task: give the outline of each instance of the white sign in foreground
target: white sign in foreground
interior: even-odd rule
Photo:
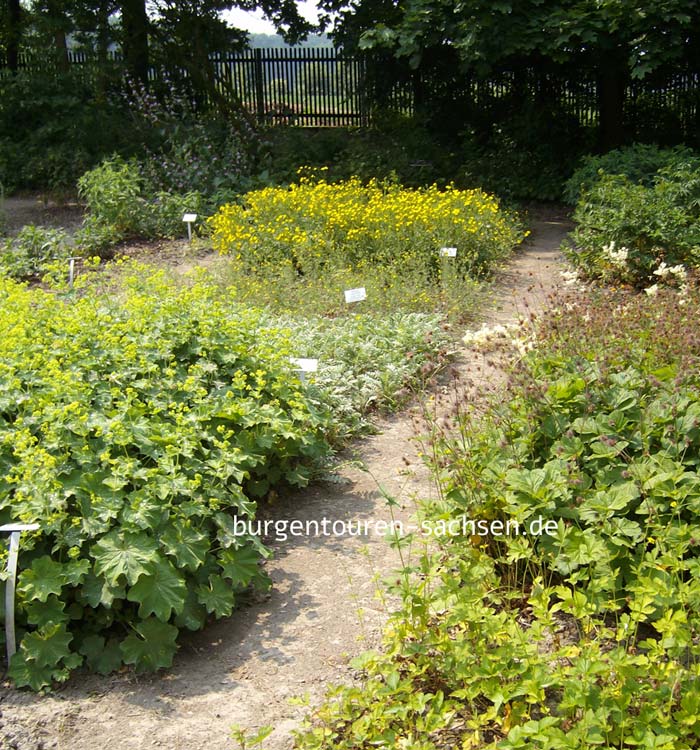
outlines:
[[[359,288],[345,290],[344,294],[346,303],[352,303],[362,301],[367,298],[366,290],[363,286]]]
[[[456,257],[457,253],[457,247],[444,247],[440,249],[440,255],[444,257],[448,257],[452,258]]]

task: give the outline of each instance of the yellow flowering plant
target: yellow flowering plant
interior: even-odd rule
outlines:
[[[500,207],[498,199],[480,190],[461,190],[451,185],[441,191],[436,185],[423,189],[407,189],[394,182],[373,180],[364,185],[358,177],[333,184],[316,175],[302,172],[299,181],[285,188],[271,187],[250,192],[244,196],[241,203],[224,205],[209,221],[214,248],[222,254],[230,254],[243,270],[259,275],[291,273],[300,278],[316,278],[340,269],[369,274],[376,269],[397,273],[402,276],[420,276],[426,285],[438,282],[442,269],[440,248],[455,247],[457,252],[452,264],[461,277],[482,278],[527,235],[516,217]]]

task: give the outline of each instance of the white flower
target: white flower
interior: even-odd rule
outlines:
[[[669,272],[676,277],[679,281],[684,282],[687,278],[687,271],[681,263],[677,265],[669,268]]]
[[[508,325],[497,324],[491,327],[484,324],[478,331],[467,331],[463,338],[463,342],[467,345],[482,351],[487,351],[496,347],[499,343],[515,341],[514,331],[518,330],[519,324],[506,324]]]
[[[625,268],[628,260],[629,252],[628,248],[622,247],[618,250],[615,249],[615,242],[611,241],[608,245],[604,245],[602,249],[603,253],[612,264],[621,268]]]
[[[579,281],[578,274],[577,270],[572,270],[568,271],[561,271],[560,274],[564,281],[564,286],[571,286],[575,285]]]
[[[652,273],[663,279],[672,271],[663,260],[657,269]]]
[[[647,295],[652,296],[656,296],[659,290],[658,284],[654,284],[644,290]]]
[[[653,274],[662,279],[666,279],[670,276],[674,277],[681,285],[685,284],[687,277],[687,271],[683,264],[678,264],[674,266],[668,266],[663,260]]]

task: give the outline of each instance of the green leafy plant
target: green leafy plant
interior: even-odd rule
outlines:
[[[566,183],[564,190],[564,199],[569,204],[576,205],[583,194],[589,192],[603,175],[620,175],[625,177],[632,183],[652,187],[661,169],[672,169],[686,164],[697,170],[700,165],[700,158],[691,149],[680,146],[664,149],[654,145],[642,144],[635,144],[627,147],[613,150],[601,155],[588,155],[582,160],[580,165]]]
[[[171,664],[180,629],[199,630],[210,617],[230,616],[239,593],[251,585],[267,585],[258,562],[268,554],[257,537],[234,524],[255,517],[257,504],[279,485],[303,486],[328,450],[322,431],[329,417],[310,403],[288,360],[292,348],[285,333],[262,322],[261,314],[231,306],[212,286],[176,287],[163,276],[136,267],[122,279],[122,291],[110,296],[85,288],[68,302],[50,293],[0,280],[0,305],[8,333],[0,344],[1,389],[0,394],[0,523],[16,520],[40,523],[40,530],[24,536],[17,591],[17,616],[20,644],[9,671],[16,685],[40,689],[65,678],[79,663],[106,674],[124,663],[143,671]]]
[[[30,224],[23,227],[15,237],[6,240],[0,255],[0,268],[11,278],[20,279],[41,276],[51,263],[68,259],[74,251],[69,235],[65,231]]]
[[[136,237],[151,238],[180,236],[183,230],[182,217],[185,212],[197,213],[202,203],[201,195],[191,191],[181,195],[157,190],[144,178],[136,161],[125,161],[117,156],[104,161],[97,167],[84,174],[78,182],[80,196],[85,200],[88,213],[82,227],[76,235],[76,243],[87,252],[94,253],[105,252],[118,241]]]
[[[607,281],[630,283],[637,286],[645,286],[652,282],[659,266],[697,265],[700,251],[700,170],[688,164],[665,169],[658,173],[651,187],[632,183],[626,176],[602,175],[589,192],[584,194],[576,208],[574,218],[577,223],[567,254],[574,265],[586,277],[601,278]]]

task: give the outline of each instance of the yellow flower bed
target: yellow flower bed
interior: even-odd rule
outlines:
[[[298,183],[285,188],[273,187],[248,193],[241,204],[225,204],[210,220],[214,246],[220,253],[233,255],[246,268],[264,270],[272,268],[281,271],[291,268],[300,274],[315,276],[331,268],[352,268],[398,265],[405,269],[439,273],[440,263],[439,248],[457,247],[457,256],[454,262],[462,274],[479,277],[507,255],[526,235],[516,217],[501,209],[496,198],[479,190],[460,190],[451,185],[442,191],[436,185],[425,189],[407,189],[395,184],[374,180],[365,185],[356,177],[337,183],[302,176]]]

